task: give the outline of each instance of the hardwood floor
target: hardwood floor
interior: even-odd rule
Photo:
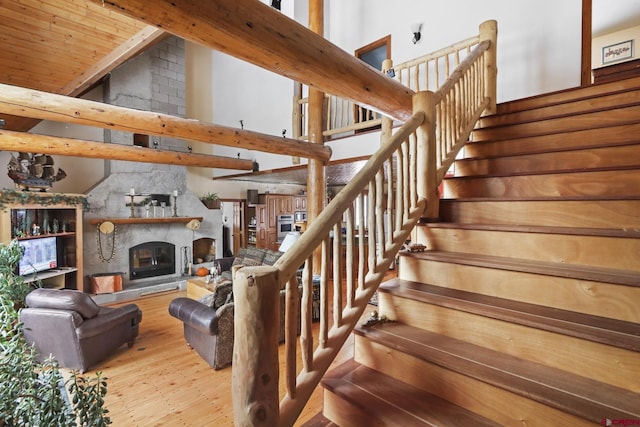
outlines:
[[[233,409],[231,393],[231,378],[233,366],[215,372],[194,350],[189,349],[184,340],[182,323],[168,314],[168,304],[177,296],[186,296],[186,291],[172,291],[167,293],[157,294],[133,301],[143,312],[139,336],[132,348],[122,347],[111,357],[95,367],[95,371],[88,371],[85,375],[94,375],[97,370],[108,378],[108,391],[105,402],[114,426],[229,426],[233,426]],[[295,425],[301,425],[322,410],[322,389],[318,386]],[[340,363],[353,356],[353,339],[351,336],[334,363]],[[280,345],[280,361],[284,360],[284,346]],[[284,389],[284,376],[280,377],[281,396]],[[318,323],[314,323],[314,337],[317,338]],[[281,362],[280,370],[284,373],[284,366]],[[365,315],[367,318],[371,310],[366,310]]]

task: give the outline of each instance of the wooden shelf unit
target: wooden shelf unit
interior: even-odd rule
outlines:
[[[30,200],[40,200],[25,202],[6,202],[3,209],[0,213],[0,241],[6,243],[13,239],[22,240],[31,240],[55,236],[58,250],[57,268],[24,276],[27,281],[42,280],[42,287],[66,288],[84,291],[83,282],[83,205],[79,201],[85,195],[75,194],[45,193],[35,193]],[[33,235],[22,229],[21,218],[25,218],[28,214],[32,222],[40,226],[40,235]],[[53,227],[54,220],[58,223],[59,231],[54,234]],[[47,233],[45,226],[45,217],[51,231]],[[67,200],[77,200],[77,204]]]

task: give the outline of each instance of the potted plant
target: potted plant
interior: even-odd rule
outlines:
[[[213,193],[209,192],[201,197],[200,199],[207,208],[212,209],[220,209],[221,205],[221,202],[217,193]]]
[[[36,357],[35,350],[24,338],[18,310],[25,305],[25,296],[39,284],[26,283],[22,277],[15,274],[15,269],[23,254],[23,249],[18,244],[17,239],[7,244],[0,245],[0,347],[3,351],[0,355],[0,426],[35,425],[76,426],[105,426],[112,423],[106,415],[108,411],[104,406],[104,397],[107,391],[106,379],[99,372],[92,378],[83,377],[76,371],[72,371],[71,377],[65,383],[56,360],[51,358],[39,363]]]

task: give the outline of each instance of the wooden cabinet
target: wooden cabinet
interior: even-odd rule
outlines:
[[[305,196],[295,196],[294,199],[294,211],[306,211],[307,209],[307,197]]]
[[[39,270],[35,273],[24,273],[26,281],[41,280],[44,287],[65,288],[83,290],[83,261],[82,216],[83,203],[86,199],[82,195],[49,193],[17,194],[10,190],[2,193],[2,198],[5,204],[4,209],[0,214],[0,241],[7,242],[16,238],[25,249],[23,268],[28,271]],[[25,262],[29,256],[30,262]]]

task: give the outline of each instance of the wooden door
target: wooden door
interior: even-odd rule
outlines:
[[[241,201],[236,201],[238,202],[233,202],[233,212],[232,235],[233,246],[232,249],[234,255],[238,254],[240,248],[246,247],[246,241],[245,224],[244,217],[245,203]]]

